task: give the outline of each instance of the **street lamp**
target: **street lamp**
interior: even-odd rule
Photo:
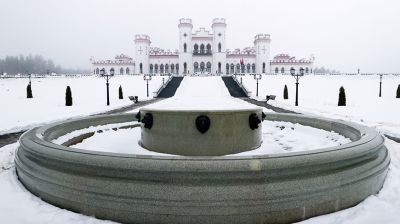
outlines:
[[[290,70],[290,74],[295,78],[296,82],[296,95],[295,106],[298,106],[298,89],[299,81],[300,77],[304,76],[304,69],[302,68],[300,68],[300,75],[298,72],[296,75],[295,70],[296,69],[292,68]]]
[[[29,85],[31,85],[31,73],[28,74],[29,78]]]
[[[112,69],[110,70],[110,74],[108,74],[106,73],[104,68],[100,70],[100,76],[104,77],[106,81],[107,98],[107,106],[111,105],[110,104],[109,95],[109,80],[113,75],[114,77],[114,69]]]
[[[256,81],[257,86],[256,84],[257,88],[256,86],[256,97],[258,97],[258,88],[259,82],[258,82],[262,77],[262,75],[260,74],[254,74],[254,78]]]
[[[380,74],[380,83],[379,96],[380,98],[382,95],[382,91],[381,93],[382,87],[382,80],[383,74]]]
[[[147,97],[149,97],[149,82],[152,78],[153,77],[149,74],[145,74],[143,78],[144,78],[145,81],[146,79],[147,85]]]

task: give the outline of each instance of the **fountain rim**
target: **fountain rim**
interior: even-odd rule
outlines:
[[[46,141],[44,133],[51,128],[56,128],[63,125],[66,122],[74,122],[97,118],[115,116],[123,116],[121,115],[104,115],[94,116],[72,119],[65,121],[56,122],[33,129],[23,134],[20,139],[20,144],[22,139],[24,139],[27,134],[34,132],[36,138],[34,142],[41,145],[55,149],[71,153],[73,152],[82,154],[113,157],[126,158],[135,158],[157,160],[205,161],[209,160],[213,161],[224,160],[222,161],[233,160],[269,159],[307,156],[311,155],[324,154],[337,151],[342,151],[348,149],[354,150],[354,147],[360,146],[372,141],[381,135],[376,130],[356,123],[333,119],[316,116],[304,115],[299,115],[272,113],[266,113],[266,121],[272,116],[282,115],[292,117],[300,117],[308,119],[315,119],[324,122],[329,122],[341,124],[351,128],[359,132],[359,139],[339,146],[328,147],[296,152],[259,155],[243,155],[237,156],[233,155],[215,156],[191,156],[169,155],[150,155],[130,154],[107,152],[70,147],[57,144],[50,141]],[[126,113],[125,115],[131,116],[134,118],[136,113]],[[289,121],[280,120],[283,122],[291,122]],[[381,137],[383,142],[385,140]],[[132,119],[134,122],[136,119]]]

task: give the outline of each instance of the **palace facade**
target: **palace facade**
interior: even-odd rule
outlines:
[[[92,71],[95,74],[99,74],[100,70],[104,68],[108,72],[113,70],[115,74],[178,74],[182,75],[187,74],[225,74],[248,73],[268,73],[287,74],[292,67],[297,70],[304,68],[306,73],[313,73],[313,57],[298,60],[286,54],[279,54],[270,61],[270,46],[271,40],[269,34],[259,34],[254,37],[253,46],[242,49],[229,50],[226,45],[226,32],[227,25],[225,19],[221,18],[217,18],[212,21],[211,31],[203,28],[193,32],[192,19],[180,19],[178,24],[179,32],[179,49],[175,50],[166,50],[152,46],[150,37],[147,35],[136,35],[134,40],[135,46],[134,59],[128,56],[123,54],[116,56],[114,60],[96,60],[91,57]]]

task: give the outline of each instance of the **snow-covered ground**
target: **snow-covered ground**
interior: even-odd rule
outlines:
[[[397,88],[400,83],[400,76],[387,75],[383,77],[382,94],[381,98],[378,97],[379,89],[379,76],[375,75],[327,75],[323,76],[319,75],[308,75],[301,78],[299,83],[299,107],[294,107],[295,99],[295,79],[289,75],[264,75],[259,82],[259,98],[264,100],[266,95],[277,95],[276,101],[269,101],[270,104],[308,114],[311,114],[357,122],[368,126],[377,128],[379,131],[400,137],[400,99],[396,98],[396,92]],[[252,93],[255,98],[256,82],[252,76],[244,76],[242,79],[244,84]],[[347,103],[346,107],[337,107],[339,89],[342,85],[345,89]],[[285,83],[289,91],[289,100],[283,100],[283,91]]]
[[[262,137],[263,141],[262,146],[254,150],[230,155],[231,156],[256,155],[274,154],[279,153],[296,152],[336,146],[351,142],[352,141],[336,133],[297,124],[286,122],[263,121],[262,126]],[[122,153],[127,154],[150,155],[167,155],[167,154],[152,152],[142,147],[139,143],[141,135],[140,128],[121,129],[113,130],[114,127],[130,125],[132,123],[116,124],[92,127],[72,132],[53,141],[55,144],[62,144],[68,140],[83,134],[91,132],[95,132],[93,136],[84,140],[80,143],[70,147],[82,149],[106,152]],[[102,132],[97,132],[98,130],[102,130]]]
[[[33,99],[26,99],[26,87],[28,83],[27,79],[18,78],[0,79],[0,103],[1,107],[0,126],[0,134],[14,131],[23,130],[42,123],[47,122],[65,119],[71,117],[92,114],[131,104],[127,96],[138,96],[140,100],[146,100],[146,83],[143,79],[143,76],[116,76],[110,79],[110,106],[106,106],[106,84],[103,78],[93,76],[76,78],[72,77],[42,78],[33,78],[32,83]],[[150,97],[153,97],[153,92],[157,90],[162,84],[162,77],[156,76],[149,82],[149,87]],[[73,107],[65,107],[65,93],[67,85],[71,87],[73,100]],[[121,84],[124,95],[124,100],[118,100],[118,89]],[[165,81],[169,78],[165,76]]]
[[[299,107],[294,107],[295,80],[290,76],[278,76],[263,76],[260,85],[260,96],[271,95],[277,95],[277,102],[269,101],[279,106],[309,114],[314,114],[362,123],[372,127],[376,127],[383,132],[398,136],[400,132],[400,99],[394,99],[397,86],[400,82],[400,76],[386,76],[383,80],[383,98],[378,98],[379,82],[379,76],[307,76],[300,79]],[[106,222],[58,208],[44,202],[29,193],[18,181],[15,174],[14,155],[17,143],[0,148],[0,197],[2,201],[0,205],[0,212],[1,222],[8,223],[106,223]],[[357,206],[331,214],[317,217],[301,222],[305,224],[322,223],[334,224],[339,223],[361,224],[384,223],[396,224],[400,222],[400,156],[400,144],[387,139],[385,145],[390,149],[391,161],[387,178],[383,187],[379,194],[369,197]],[[66,83],[58,84],[59,88],[52,87],[50,82],[41,88],[47,102],[58,102],[57,106],[49,106],[43,101],[44,108],[33,106],[26,106],[25,91],[27,81],[16,81],[7,84],[5,80],[0,80],[0,102],[4,105],[11,105],[2,110],[2,117],[0,121],[0,130],[32,125],[32,121],[42,122],[73,116],[68,110],[56,108],[63,107]],[[337,107],[338,93],[340,86],[345,86],[348,106],[344,107]],[[250,76],[245,76],[242,81],[255,94],[255,80]],[[137,88],[145,94],[145,86],[141,75],[134,84],[140,83]],[[282,100],[283,88],[286,83],[289,89],[289,100]],[[104,90],[98,92],[94,99],[99,99],[100,104],[105,102]],[[126,82],[122,81],[125,95],[141,95],[134,90],[131,94],[127,93]],[[88,81],[81,89],[91,92],[92,82]],[[38,80],[33,81],[33,93],[36,98],[37,86],[40,86]],[[103,79],[96,84],[96,89],[105,88]],[[111,93],[117,94],[118,83],[111,89]],[[159,88],[156,82],[152,81],[150,87]],[[70,83],[73,95],[77,94],[74,86]],[[91,113],[82,109],[78,114]],[[204,92],[212,87],[204,86]],[[29,113],[34,113],[38,117],[32,117]],[[14,102],[6,98],[13,97]],[[117,100],[116,95],[110,99]],[[55,89],[60,92],[54,93]],[[13,90],[13,93],[6,93]]]
[[[147,106],[145,107],[150,109],[177,110],[219,110],[242,109],[250,109],[259,108],[259,107],[239,99],[232,98],[221,77],[215,76],[195,77],[185,76],[173,97]]]

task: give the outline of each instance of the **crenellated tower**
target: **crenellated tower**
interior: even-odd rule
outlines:
[[[139,35],[135,35],[135,74],[148,74],[149,72],[149,52],[151,43],[150,38],[148,35],[141,34]]]
[[[270,71],[270,65],[269,61],[270,55],[270,43],[271,39],[269,34],[259,34],[255,36],[254,45],[256,53],[256,72],[261,74],[262,73],[269,73]]]
[[[192,20],[187,18],[183,18],[179,20],[179,26],[178,24],[179,32],[179,74],[193,73],[194,72],[190,70],[192,67],[192,58],[193,54],[192,49],[193,48],[192,43],[192,28],[193,30]]]
[[[213,38],[213,47],[212,51],[213,55],[212,72],[213,73],[217,72],[218,73],[225,73],[226,55],[226,44],[225,40],[226,40],[225,36],[226,26],[227,28],[226,22],[224,18],[216,18],[212,20]]]

